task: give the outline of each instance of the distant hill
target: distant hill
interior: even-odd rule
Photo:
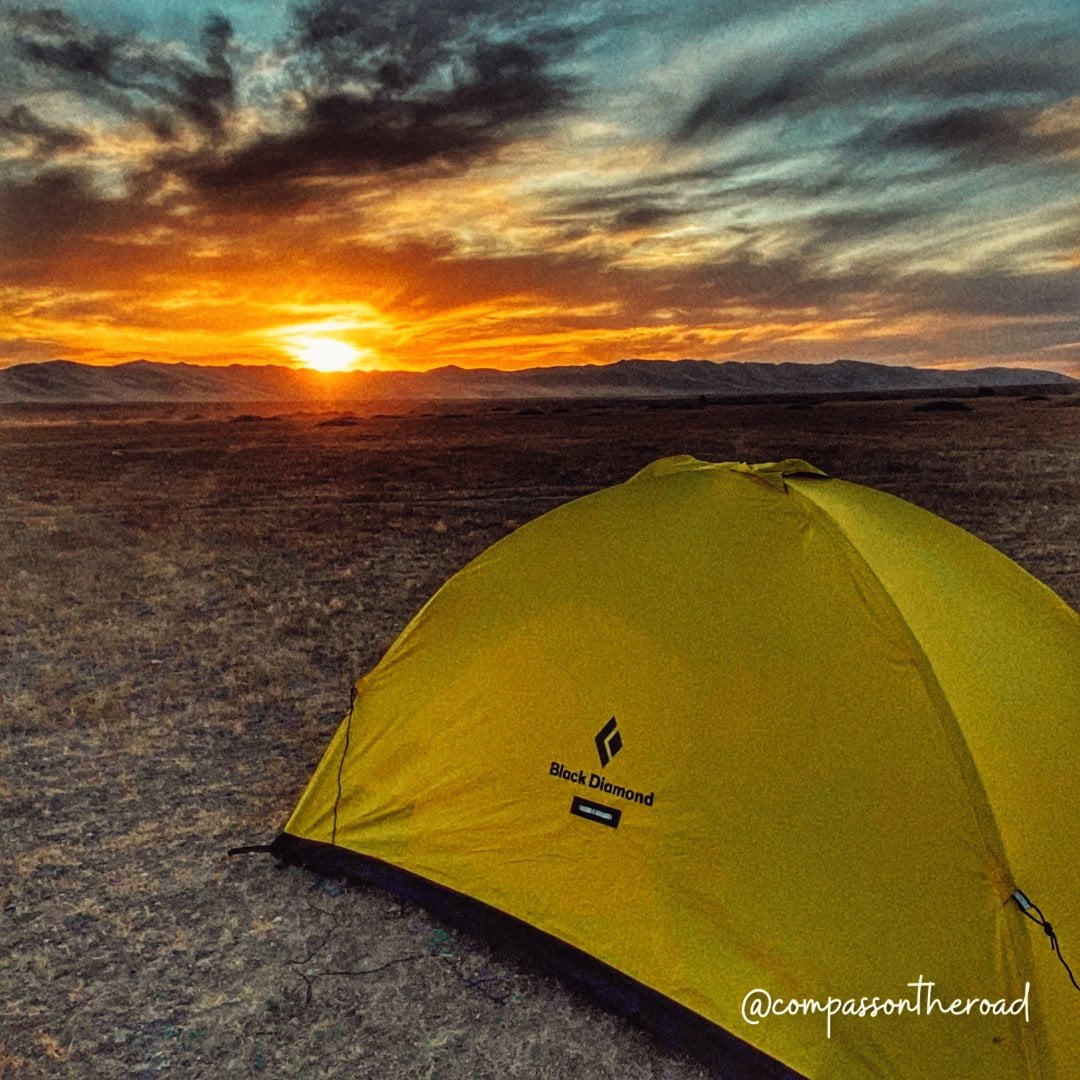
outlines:
[[[688,359],[673,361],[626,359],[612,364],[533,368],[516,371],[443,367],[424,372],[383,371],[328,374],[276,366],[233,365],[217,367],[137,361],[111,366],[91,366],[63,360],[18,365],[0,370],[0,403],[230,402],[401,399],[426,399],[676,397],[680,396],[739,397],[864,394],[962,390],[984,387],[1080,386],[1080,381],[1044,370],[991,367],[962,371],[943,371],[839,359],[827,364],[727,362]]]

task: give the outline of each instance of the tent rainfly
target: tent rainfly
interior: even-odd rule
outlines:
[[[939,517],[883,492],[830,477],[804,462],[710,464],[683,456],[658,460],[626,482],[564,504],[500,540],[440,587],[355,691],[353,703],[272,851],[281,860],[380,883],[433,909],[448,921],[531,949],[573,982],[738,1076],[855,1080],[990,1080],[1075,1077],[1080,1059],[1080,1001],[1056,942],[1080,944],[1080,783],[1080,616],[1007,557]]]

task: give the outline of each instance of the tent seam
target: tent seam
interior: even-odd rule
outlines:
[[[837,522],[811,498],[795,488],[790,488],[792,492],[812,508],[812,514],[827,525],[830,536],[851,560],[864,569],[891,612],[895,614],[913,654],[913,658],[932,695],[940,699],[946,708],[951,725],[943,728],[967,789],[975,792],[971,808],[977,819],[980,812],[979,802],[986,816],[1006,870],[1011,874],[1003,841],[988,797],[979,777],[954,709],[938,678],[932,662],[909,624],[906,617],[870,563]],[[955,753],[962,746],[962,754]]]

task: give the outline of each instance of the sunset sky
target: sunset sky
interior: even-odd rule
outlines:
[[[0,5],[0,366],[59,357],[102,364],[137,359],[426,368],[448,364],[510,368],[637,357],[828,361],[838,357],[932,365],[1013,364],[1080,373],[1080,5],[1074,0],[940,2],[780,0],[618,0],[313,0],[309,2],[80,0],[62,6]]]

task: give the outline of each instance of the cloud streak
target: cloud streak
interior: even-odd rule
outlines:
[[[1076,91],[1080,52],[1077,40],[1039,22],[1026,28],[1003,25],[986,15],[943,7],[922,7],[849,34],[836,42],[805,40],[778,61],[772,56],[750,53],[726,75],[713,82],[673,131],[673,139],[684,142],[715,137],[742,124],[797,117],[829,109],[892,110],[899,106],[940,108],[942,103],[1015,98],[1025,101],[1053,101]]]

